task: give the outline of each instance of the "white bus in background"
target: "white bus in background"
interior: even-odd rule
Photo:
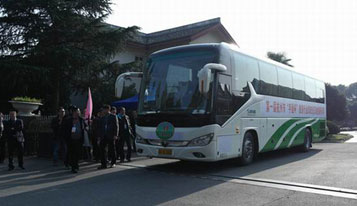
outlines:
[[[323,82],[296,72],[284,65],[267,59],[258,58],[248,54],[233,46],[224,43],[216,44],[202,44],[183,46],[166,49],[153,53],[149,58],[143,72],[139,95],[139,101],[136,131],[137,135],[136,141],[138,154],[143,156],[201,161],[215,161],[232,158],[239,158],[244,165],[252,162],[257,153],[293,147],[298,147],[305,152],[309,150],[312,143],[323,139],[326,134],[326,111],[325,86]],[[124,80],[116,87],[124,87]],[[124,78],[130,78],[131,73],[127,73]],[[138,78],[138,73],[132,75]]]

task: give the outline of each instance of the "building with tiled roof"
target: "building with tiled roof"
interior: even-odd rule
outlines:
[[[232,37],[224,27],[221,22],[220,18],[215,18],[208,20],[204,21],[173,28],[151,33],[145,33],[139,32],[129,41],[128,41],[124,52],[119,53],[113,60],[118,60],[122,64],[132,62],[139,59],[144,61],[150,54],[156,51],[167,48],[182,45],[201,43],[217,43],[224,42],[237,45],[236,41]]]

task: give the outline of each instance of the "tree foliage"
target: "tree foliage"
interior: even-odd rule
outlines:
[[[267,52],[267,57],[275,61],[279,62],[288,66],[292,67],[294,66],[288,63],[293,59],[290,59],[286,57],[286,53],[284,52],[279,52],[275,53],[270,51]]]
[[[352,101],[348,103],[349,117],[350,120],[353,120],[351,121],[355,124],[353,125],[357,125],[357,101]]]
[[[351,100],[356,100],[357,102],[357,82],[351,84],[346,88],[345,93],[346,97],[350,99]]]
[[[356,126],[357,124],[357,82],[349,85],[350,86],[340,85],[336,86],[337,89],[340,93],[345,95],[347,102],[347,106],[349,115],[348,116],[346,120],[344,125],[349,126]]]
[[[10,81],[2,81],[2,89],[7,92],[11,91],[13,96],[29,95],[46,100],[44,104],[52,105],[54,109],[60,104],[64,104],[72,91],[85,91],[90,86],[94,94],[112,74],[121,71],[110,62],[113,55],[121,51],[127,39],[135,33],[138,27],[121,28],[112,26],[104,23],[104,19],[111,13],[110,0],[30,0],[9,0],[0,2],[0,75]]]
[[[338,90],[338,92],[345,95],[346,97],[346,91],[347,87],[344,85],[340,84],[334,87]]]
[[[327,119],[333,121],[342,121],[346,118],[348,114],[346,102],[346,98],[343,94],[339,93],[337,89],[329,84],[326,84],[326,91],[327,115]]]
[[[340,129],[338,125],[337,124],[333,122],[328,120],[327,122],[327,126],[328,128],[329,134],[336,134],[340,133]]]

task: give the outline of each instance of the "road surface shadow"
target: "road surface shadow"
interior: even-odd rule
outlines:
[[[319,149],[311,149],[308,153],[303,153],[299,152],[294,148],[290,149],[287,149],[263,153],[259,154],[256,158],[254,162],[250,165],[242,166],[237,158],[215,162],[205,162],[183,161],[179,161],[170,163],[155,165],[147,167],[147,169],[156,170],[167,172],[187,174],[211,174],[229,170],[233,169],[236,170],[235,176],[245,176],[260,172],[266,170],[309,158],[317,154],[323,150]]]
[[[42,176],[37,178],[22,180],[17,180],[0,185],[0,193],[1,205],[35,205],[132,205],[156,205],[178,199],[216,186],[223,183],[219,181],[204,180],[192,177],[163,174],[157,171],[149,171],[137,168],[129,169],[108,169],[103,171],[95,172],[96,163],[88,168],[82,169],[77,175],[73,175],[66,171]],[[84,175],[92,175],[92,176],[83,178]]]
[[[25,178],[30,175],[39,175],[45,173],[49,174],[47,173],[62,171],[66,174],[70,172],[68,172],[68,169],[63,168],[65,167],[61,165],[55,166],[53,166],[52,162],[47,159],[30,157],[25,159],[25,165],[26,169],[24,170],[20,169],[16,166],[14,171],[8,171],[8,167],[6,163],[0,166],[0,186],[1,188],[1,183],[2,181],[6,181],[15,180]],[[92,162],[82,162],[80,167],[87,166],[93,164]],[[54,176],[59,175],[61,175],[56,173]],[[28,164],[27,160],[31,162]]]

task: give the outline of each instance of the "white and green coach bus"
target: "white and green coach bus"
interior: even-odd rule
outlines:
[[[312,143],[323,139],[326,134],[326,111],[325,86],[323,82],[296,72],[284,65],[273,61],[252,56],[231,45],[221,43],[219,44],[201,44],[175,47],[153,53],[149,58],[142,75],[134,74],[136,78],[142,78],[140,88],[136,132],[137,136],[136,141],[138,154],[143,156],[203,161],[215,161],[232,158],[239,158],[244,165],[252,162],[257,153],[265,152],[287,148],[297,147],[306,152],[310,149]],[[125,74],[126,78],[130,78],[130,74]]]

